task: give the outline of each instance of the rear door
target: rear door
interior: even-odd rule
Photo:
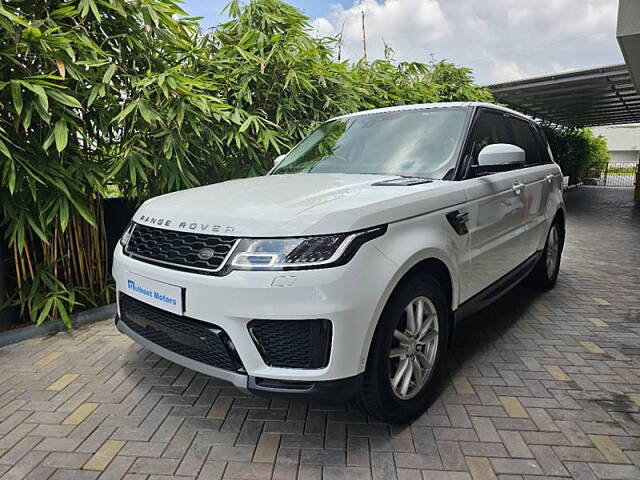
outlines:
[[[466,276],[465,299],[471,297],[501,278],[512,270],[526,259],[524,252],[525,240],[523,233],[524,226],[526,189],[524,183],[523,170],[519,168],[493,173],[483,172],[478,165],[478,154],[485,146],[497,143],[514,143],[508,117],[502,112],[491,110],[482,110],[478,115],[468,143],[466,155],[469,165],[465,178],[461,183],[465,186],[469,198],[468,211],[469,215],[468,226],[470,238],[470,268]]]
[[[541,136],[537,127],[527,120],[515,117],[509,117],[514,137],[514,144],[522,148],[525,152],[525,167],[522,172],[526,189],[524,234],[526,240],[525,245],[527,256],[532,255],[544,245],[547,233],[547,206],[553,185],[561,180],[557,166],[552,161],[546,142]]]

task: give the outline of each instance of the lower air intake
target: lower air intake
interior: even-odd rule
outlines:
[[[150,341],[172,352],[195,361],[226,370],[240,372],[245,372],[242,364],[226,332],[216,325],[210,324],[174,314],[146,304],[121,293],[119,297],[120,313],[120,320],[135,332]]]
[[[316,319],[318,320],[253,320],[248,324],[248,328],[255,343],[265,363],[270,366],[286,368],[317,369],[327,366],[330,354],[332,329],[330,320]]]

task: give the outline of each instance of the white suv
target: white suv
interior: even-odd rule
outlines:
[[[277,163],[267,176],[229,181],[157,197],[141,205],[116,249],[113,270],[118,292],[118,328],[146,348],[174,362],[258,394],[295,396],[337,401],[353,398],[372,415],[391,422],[403,422],[421,413],[432,399],[438,374],[443,370],[448,345],[459,319],[487,305],[528,276],[533,285],[546,290],[554,286],[558,273],[565,229],[561,170],[554,161],[541,129],[524,115],[495,105],[475,103],[442,103],[382,109],[341,116],[321,125]]]

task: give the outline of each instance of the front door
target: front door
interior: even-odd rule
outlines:
[[[468,195],[470,267],[466,275],[464,299],[468,299],[501,278],[523,262],[526,258],[526,237],[524,233],[526,198],[526,190],[522,168],[494,173],[481,172],[476,161],[480,150],[486,146],[497,143],[513,143],[511,130],[506,116],[500,112],[486,110],[480,113],[476,121],[467,153],[471,159],[471,165],[464,183]]]

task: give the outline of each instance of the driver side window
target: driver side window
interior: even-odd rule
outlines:
[[[478,155],[483,148],[489,145],[501,143],[513,144],[513,139],[507,118],[501,113],[489,111],[483,111],[479,115],[472,134],[469,150],[469,154],[471,158],[469,176],[472,177],[488,174],[490,172],[483,172],[478,166]]]

